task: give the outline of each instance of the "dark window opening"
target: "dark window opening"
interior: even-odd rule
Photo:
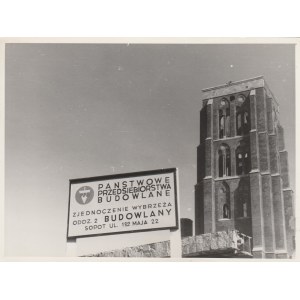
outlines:
[[[231,165],[230,154],[228,151],[226,154],[226,176],[230,176],[231,174]]]
[[[238,148],[236,152],[236,171],[237,175],[249,174],[251,168],[250,164],[250,160],[249,153],[242,148]]]
[[[250,129],[250,125],[249,110],[245,97],[240,95],[237,99],[236,114],[236,133],[237,135],[241,135],[248,134]]]
[[[248,217],[248,213],[247,204],[245,201],[243,204],[243,217]]]
[[[250,216],[249,197],[249,187],[248,187],[244,184],[243,184],[238,188],[237,193],[236,203],[237,211],[237,217],[242,218],[246,218]]]
[[[230,203],[230,193],[229,186],[226,184],[228,183],[223,182],[218,191],[218,218],[221,219],[229,219],[231,218]]]
[[[219,138],[221,139],[225,137],[229,137],[230,135],[230,111],[229,104],[228,100],[224,99],[222,99],[220,103],[219,116]]]
[[[223,167],[224,166],[223,159],[223,155],[219,153],[219,177],[223,177],[224,172]]]
[[[231,163],[230,150],[228,146],[221,145],[221,146],[218,152],[218,161],[219,173],[218,171],[219,177],[230,176],[231,174]]]
[[[220,115],[219,124],[219,138],[223,138],[224,136],[224,131],[225,127],[224,122],[224,116],[222,115]]]
[[[245,172],[247,175],[250,171],[250,161],[248,153],[245,153],[244,156]]]
[[[237,135],[241,135],[242,133],[242,118],[241,113],[238,113],[237,116]]]
[[[224,204],[223,207],[223,218],[225,219],[229,219],[230,218],[229,213],[229,208],[228,204]]]
[[[239,175],[243,174],[243,165],[242,154],[238,154],[237,156],[237,160],[236,158],[237,162],[236,161],[237,168],[237,175]]]
[[[248,112],[244,112],[243,125],[243,133],[246,134],[249,132],[250,128],[249,124],[250,125],[249,115]]]
[[[227,112],[226,110],[226,123],[225,121],[226,125],[225,123],[226,132],[226,136],[229,137],[230,135],[230,117],[229,108]]]

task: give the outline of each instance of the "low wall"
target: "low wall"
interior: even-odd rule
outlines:
[[[123,249],[110,251],[100,252],[96,254],[85,255],[84,257],[159,257],[161,258],[166,257],[170,257],[170,241],[165,241],[161,242],[149,244],[133,247],[128,247]]]
[[[213,233],[209,233],[196,236],[187,237],[182,239],[182,256],[185,257],[213,257],[217,256],[226,257],[226,256],[231,257],[245,255],[243,256],[251,255],[251,247],[245,237],[240,235],[237,231],[233,230],[231,231],[224,231]]]
[[[235,230],[230,231],[225,231],[213,233],[210,233],[182,238],[181,243],[182,257],[252,257],[251,252],[251,243],[250,238],[239,233]],[[158,258],[170,257],[170,240],[161,242],[143,245],[116,250],[101,252],[95,254],[85,255],[83,257],[160,257]]]

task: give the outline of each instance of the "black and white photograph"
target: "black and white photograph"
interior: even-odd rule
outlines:
[[[296,252],[295,165],[295,100],[296,44],[283,39],[273,42],[267,38],[256,42],[250,39],[239,39],[210,43],[203,40],[187,42],[179,39],[175,42],[136,41],[102,42],[70,42],[67,38],[63,41],[5,42],[5,165],[4,234],[4,258],[69,258],[103,260],[155,260],[201,261],[218,259],[247,260],[297,260]]]

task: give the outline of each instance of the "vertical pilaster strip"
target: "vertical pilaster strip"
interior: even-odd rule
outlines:
[[[203,234],[204,232],[204,220],[205,222],[204,215],[204,194],[203,181],[202,181],[195,186],[195,197],[196,201],[195,202],[195,235]]]
[[[213,158],[212,153],[212,140],[210,139],[205,141],[205,173],[205,177],[211,177],[212,175]]]
[[[273,108],[272,107],[272,100],[273,102],[272,98],[268,98],[270,97],[266,98],[266,103],[267,119],[267,129],[269,130],[267,130],[269,134],[273,133],[274,132],[274,128],[272,112]]]
[[[251,121],[250,142],[250,148],[251,166],[251,170],[256,172],[259,168],[258,151],[257,130],[257,125],[256,104],[256,91],[255,89],[250,91],[250,111]]]
[[[212,140],[213,130],[213,108],[212,103],[213,105],[213,99],[209,99],[207,103],[207,137],[205,141],[205,177],[211,177],[213,174],[213,169],[214,165],[213,158],[213,144]]]
[[[204,203],[203,201],[204,207],[204,233],[209,233],[214,232],[215,228],[215,214],[213,192],[213,185],[211,177],[210,179],[205,179],[203,182],[203,191]]]
[[[258,128],[259,114],[257,111],[257,101],[261,100],[257,98],[256,91],[255,89],[250,91],[250,112],[251,120],[250,143],[251,162],[250,183],[251,205],[252,224],[253,242],[253,253],[254,257],[260,258],[264,257],[265,253],[264,242],[264,231],[263,210],[262,195],[261,176],[259,172],[260,167],[259,162],[259,154],[258,135],[257,130]]]
[[[266,113],[265,96],[265,92],[263,88],[257,88],[256,91],[256,104],[257,122],[257,130],[258,132],[262,132],[266,131],[267,126],[266,123]]]
[[[231,160],[231,176],[236,176],[236,158],[235,149],[233,146],[230,150]]]
[[[288,154],[286,150],[279,152],[280,162],[280,167],[283,189],[287,189],[290,188],[289,175],[288,158]]]
[[[235,101],[231,101],[230,106],[230,136],[236,136],[236,108]]]
[[[253,244],[253,254],[254,258],[263,258],[265,254],[264,244],[263,211],[262,199],[261,188],[261,175],[257,172],[250,174],[250,182],[251,200],[252,222]]]
[[[254,89],[250,91],[250,111],[251,127],[251,131],[257,129],[257,122],[256,105],[256,93],[255,89]]]
[[[212,117],[212,136],[214,140],[218,139],[219,137],[219,114],[217,104],[218,103],[214,103],[213,99],[208,100],[211,101]]]
[[[272,189],[273,199],[274,213],[274,217],[275,235],[276,257],[280,258],[284,258],[287,257],[286,236],[285,220],[283,199],[282,186],[280,174],[276,174],[272,175]]]
[[[277,128],[278,136],[278,147],[279,151],[283,151],[285,149],[284,134],[284,130],[283,128],[279,123]]]
[[[214,118],[214,101],[215,100],[211,99],[207,102],[211,107],[211,114],[210,112],[211,120],[211,137],[212,135],[211,144],[211,177],[212,175],[211,184],[211,198],[210,200],[212,204],[211,219],[212,219],[211,228],[211,232],[215,232],[216,230],[216,220],[215,213],[216,209],[215,198],[215,182],[213,178],[216,176],[215,172],[216,166],[215,168],[214,152],[213,154],[214,149],[213,144],[213,140],[214,138],[212,133],[217,132],[218,135],[218,118],[215,119],[215,122],[213,122]]]
[[[277,139],[274,133],[273,135],[269,135],[269,148],[270,166],[270,170],[271,174],[278,174],[279,172],[279,162],[278,160],[279,158],[277,146]]]
[[[207,138],[212,138],[213,134],[213,108],[212,103],[213,105],[213,99],[209,99],[207,103]]]
[[[259,147],[259,161],[260,171],[263,172],[270,172],[269,153],[269,149],[268,136],[267,132],[261,132],[263,133],[258,133]]]
[[[210,233],[215,231],[215,218],[214,216],[215,212],[214,205],[214,185],[212,177],[214,164],[213,159],[213,139],[215,127],[214,124],[214,120],[213,99],[209,99],[206,104],[205,110],[206,114],[205,117],[206,121],[205,125],[206,129],[206,137],[201,146],[203,146],[203,155],[205,159],[203,160],[199,156],[198,161],[198,168],[204,168],[204,178],[201,178],[196,187],[196,194],[197,202],[195,205],[195,218],[196,216],[195,225],[195,230],[196,234]],[[202,161],[203,165],[199,165],[199,161]]]
[[[263,175],[262,176],[262,189],[263,211],[264,226],[265,246],[265,254],[266,258],[275,258],[275,237],[274,218],[273,205],[271,189],[272,191],[272,183],[270,174],[265,174]]]

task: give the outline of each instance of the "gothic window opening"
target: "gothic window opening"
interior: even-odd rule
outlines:
[[[241,218],[245,218],[249,217],[250,213],[249,210],[250,208],[248,202],[249,204],[249,187],[244,183],[245,184],[241,184],[237,190],[236,199],[236,205],[237,209],[236,214],[237,212],[237,217]]]
[[[224,136],[225,124],[224,120],[224,116],[222,115],[222,111],[220,111],[219,127],[219,138],[223,138]]]
[[[243,217],[248,217],[248,213],[247,202],[244,202],[243,205]]]
[[[227,109],[226,110],[226,122],[225,122],[226,136],[229,137],[230,135],[230,112],[229,108]]]
[[[231,174],[231,164],[230,155],[229,151],[226,151],[226,170],[225,174],[226,176],[230,176]]]
[[[241,135],[248,134],[250,129],[249,107],[245,97],[241,95],[237,98],[236,115],[236,131],[237,135]]]
[[[224,204],[223,207],[223,218],[225,219],[229,219],[229,209],[228,204]]]
[[[239,175],[248,174],[250,171],[250,159],[248,150],[245,149],[245,147],[238,147],[236,151],[236,174]]]
[[[244,112],[244,125],[247,126],[248,124],[249,119],[248,116],[248,112]]]
[[[243,127],[244,126],[243,130],[244,134],[245,134],[249,133],[250,129],[250,123],[249,114],[246,110],[244,113],[244,123]]]
[[[243,154],[239,153],[237,155],[236,166],[237,164],[237,168],[236,172],[238,176],[239,175],[243,174],[243,164],[242,155]]]
[[[250,153],[246,152],[245,151],[244,158],[245,174],[248,174],[250,171],[250,161],[249,154]]]
[[[243,95],[239,95],[237,99],[237,100],[239,104],[243,104],[245,101],[245,97]]]
[[[242,117],[241,113],[238,113],[237,116],[237,135],[241,135],[242,133]]]
[[[231,218],[230,205],[230,192],[229,187],[226,183],[222,183],[221,187],[219,189],[218,194],[218,198],[219,206],[218,204],[219,209],[218,218],[221,219],[229,219]]]
[[[219,150],[219,177],[223,177],[224,171],[223,169],[224,165],[223,161],[223,157],[222,152],[221,154]]]
[[[219,173],[219,177],[230,176],[231,176],[231,163],[230,150],[228,146],[226,145],[221,145],[218,152],[218,161]]]
[[[230,110],[229,103],[226,99],[222,99],[220,102],[219,109],[219,138],[221,139],[225,137],[229,137],[230,135]]]

